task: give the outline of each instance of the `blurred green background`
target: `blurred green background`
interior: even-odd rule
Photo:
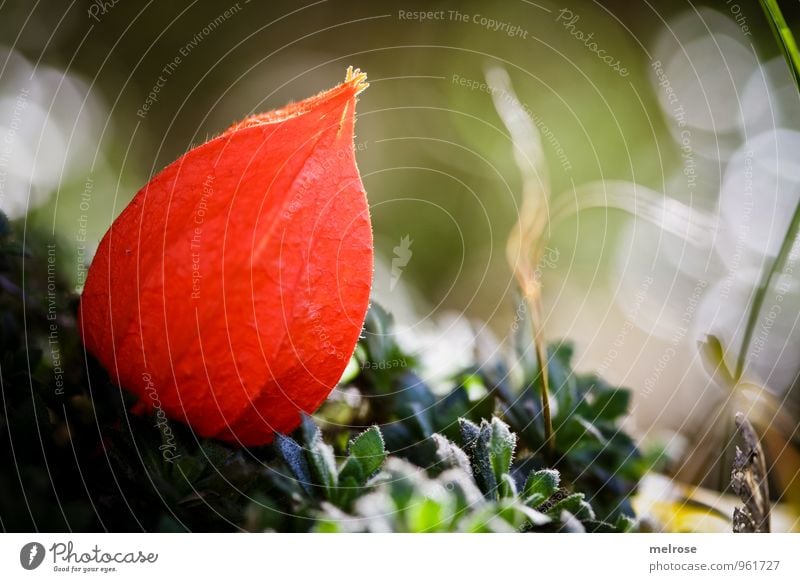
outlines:
[[[565,172],[552,146],[547,148],[554,194],[593,178],[629,179],[658,189],[676,158],[676,150],[657,145],[668,136],[654,99],[645,50],[664,20],[688,6],[683,2],[659,2],[656,8],[629,2],[574,2],[569,7],[581,17],[577,27],[590,33],[631,72],[627,79],[619,76],[554,21],[561,4],[520,2],[238,2],[119,2],[93,18],[87,13],[96,4],[88,2],[59,6],[18,2],[3,8],[0,38],[34,64],[65,70],[88,89],[91,110],[81,115],[79,131],[92,132],[81,160],[89,167],[58,185],[58,192],[34,217],[68,239],[74,237],[86,178],[94,180],[88,229],[96,242],[139,187],[174,158],[248,114],[278,107],[337,84],[350,64],[367,71],[372,85],[359,102],[358,140],[366,145],[357,157],[372,206],[378,254],[391,261],[393,248],[405,234],[413,239],[413,258],[402,275],[430,305],[450,308],[493,321],[500,331],[514,315],[507,302],[511,275],[503,256],[504,243],[515,219],[520,187],[509,141],[487,92],[453,83],[454,76],[482,83],[486,66],[500,63],[508,69],[520,100],[539,116],[561,144],[571,169]],[[616,228],[615,216],[592,216],[575,229],[554,233],[572,276],[592,279],[609,246],[600,243]],[[399,19],[399,11],[458,11],[514,24],[528,32],[526,39],[488,30],[478,23],[447,20],[423,23]],[[165,67],[227,8],[241,7],[183,56],[143,120],[137,115]],[[763,20],[753,4],[750,20]]]

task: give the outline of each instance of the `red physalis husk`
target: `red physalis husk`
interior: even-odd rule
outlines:
[[[337,383],[356,345],[368,306],[373,268],[372,232],[366,197],[355,162],[353,142],[356,95],[366,87],[364,74],[349,69],[345,82],[321,94],[276,111],[250,117],[172,163],[142,188],[105,234],[89,271],[81,299],[80,316],[84,344],[121,386],[140,397],[138,408],[188,423],[198,435],[251,445],[270,443],[274,431],[289,432],[300,423],[300,412],[315,412]]]

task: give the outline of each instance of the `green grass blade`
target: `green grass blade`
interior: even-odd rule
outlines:
[[[771,29],[779,45],[790,68],[793,78],[798,89],[800,90],[800,50],[792,33],[783,16],[778,4],[777,0],[759,0],[764,11]]]
[[[797,204],[788,229],[776,258],[764,273],[754,296],[750,310],[736,369],[736,379],[740,379],[744,369],[748,352],[767,292],[775,276],[783,271],[796,239],[800,230],[800,204]],[[800,51],[793,35],[785,20],[776,0],[759,0],[767,18],[770,27],[783,53],[792,74],[796,87],[800,92]]]

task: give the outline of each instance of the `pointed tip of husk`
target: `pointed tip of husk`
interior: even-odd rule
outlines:
[[[367,76],[366,72],[362,72],[359,68],[353,68],[353,66],[348,66],[346,71],[345,84],[351,84],[355,89],[355,94],[357,95],[365,90],[370,85],[366,82]]]

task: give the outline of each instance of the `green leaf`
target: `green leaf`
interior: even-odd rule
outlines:
[[[434,462],[436,471],[441,472],[448,469],[455,468],[461,469],[468,474],[472,472],[469,459],[464,451],[445,437],[437,433],[435,433],[430,437],[435,446],[435,451]]]
[[[375,362],[386,361],[391,353],[392,338],[389,332],[393,325],[393,317],[383,307],[373,301],[367,314],[364,325],[365,342],[369,359]]]
[[[705,368],[706,372],[713,378],[719,378],[724,386],[733,387],[736,383],[734,376],[736,354],[735,353],[735,346],[728,346],[726,350],[721,341],[716,335],[707,335],[704,341],[698,341],[698,348],[701,358],[701,362]]]
[[[336,466],[333,449],[332,447],[326,444],[321,439],[305,452],[317,484],[323,486],[329,499],[333,491],[338,485]]]
[[[416,433],[419,438],[426,438],[434,432],[434,429],[430,419],[430,408],[419,402],[413,402],[406,406],[400,406],[398,412],[408,420],[406,422],[414,428]]]
[[[192,482],[201,476],[205,468],[205,463],[201,460],[191,456],[181,456],[174,464],[186,480],[188,482]]]
[[[498,498],[516,498],[517,494],[516,484],[512,476],[508,473],[503,473],[498,481]]]
[[[596,520],[584,520],[581,522],[587,533],[619,533],[614,525],[607,522]]]
[[[301,423],[299,429],[300,441],[307,446],[311,444],[316,439],[319,437],[319,428],[311,416],[304,413],[301,416]]]
[[[386,456],[386,452],[384,442],[380,431],[377,426],[373,426],[368,429],[359,435],[350,443],[349,452],[350,458],[357,458],[365,469],[365,473],[370,474],[374,473],[382,464]]]
[[[342,522],[332,519],[324,519],[319,521],[318,521],[314,531],[317,533],[343,533]]]
[[[278,433],[275,440],[275,446],[279,454],[291,471],[304,491],[310,495],[312,494],[311,487],[312,479],[308,464],[302,447],[292,438]]]
[[[630,392],[625,389],[607,389],[597,393],[595,396],[592,409],[596,419],[612,421],[626,414],[630,403]]]
[[[562,511],[565,511],[579,519],[595,520],[596,518],[594,511],[586,501],[583,493],[574,493],[555,503],[546,513],[556,518],[560,518]]]
[[[339,476],[337,488],[334,495],[331,497],[331,501],[342,508],[346,508],[358,497],[362,487],[362,479],[361,475],[348,474],[344,476]]]
[[[493,417],[491,423],[490,458],[495,479],[499,483],[502,479],[503,475],[507,474],[511,464],[516,446],[516,435],[510,431],[508,426],[497,417]],[[482,426],[481,431],[485,430]]]
[[[625,514],[620,514],[617,519],[615,525],[616,530],[621,533],[625,533],[633,531],[636,526],[636,520],[633,518]]]
[[[595,423],[585,418],[579,414],[573,414],[573,420],[583,427],[586,436],[598,442],[604,446],[608,443],[601,430],[599,429]]]
[[[526,481],[523,491],[523,497],[526,504],[531,507],[537,507],[543,503],[548,499],[557,491],[560,481],[560,474],[555,470],[546,469],[530,473]]]
[[[306,445],[305,454],[314,483],[322,487],[325,494],[326,499],[332,499],[338,483],[338,474],[333,449],[323,441],[321,432],[311,418],[304,414],[300,429]]]
[[[391,455],[387,460],[382,473],[386,477],[383,481],[388,491],[393,504],[396,509],[402,510],[408,507],[412,502],[419,482],[422,477],[423,470],[415,467],[409,463]]]
[[[464,418],[460,418],[458,421],[463,443],[466,449],[475,446],[480,436],[480,428],[472,422]]]
[[[431,532],[439,530],[446,522],[445,509],[439,501],[428,497],[413,501],[407,511],[407,518],[408,528],[410,532]]]
[[[474,477],[479,487],[487,498],[494,500],[497,496],[497,481],[493,469],[492,461],[489,449],[492,436],[492,427],[483,420],[480,427],[465,419],[458,419],[465,450],[470,458]]]
[[[516,487],[511,477],[508,473],[516,446],[516,435],[510,431],[508,426],[497,417],[493,417],[491,423],[484,421],[478,426],[466,419],[459,419],[459,425],[465,449],[470,458],[474,477],[480,488],[489,499],[512,497],[516,496]]]
[[[461,514],[480,505],[485,502],[482,493],[470,477],[471,472],[466,472],[459,469],[452,469],[442,473],[438,480],[452,496],[455,501],[455,513]]]
[[[573,514],[567,510],[563,510],[556,518],[562,523],[558,530],[559,532],[570,533],[586,533],[586,529],[582,522]]]
[[[536,526],[544,525],[551,522],[551,518],[543,513],[519,503],[515,503],[513,506],[515,511],[524,516],[525,519],[530,522],[531,525]]]
[[[340,478],[353,478],[358,485],[364,485],[367,479],[380,468],[386,457],[386,453],[384,441],[380,431],[377,426],[373,426],[352,440],[349,446],[349,455],[340,472]]]
[[[471,533],[514,533],[519,531],[518,527],[508,522],[504,516],[499,515],[496,508],[489,506],[484,506],[473,513],[468,515],[458,523],[459,531]]]

